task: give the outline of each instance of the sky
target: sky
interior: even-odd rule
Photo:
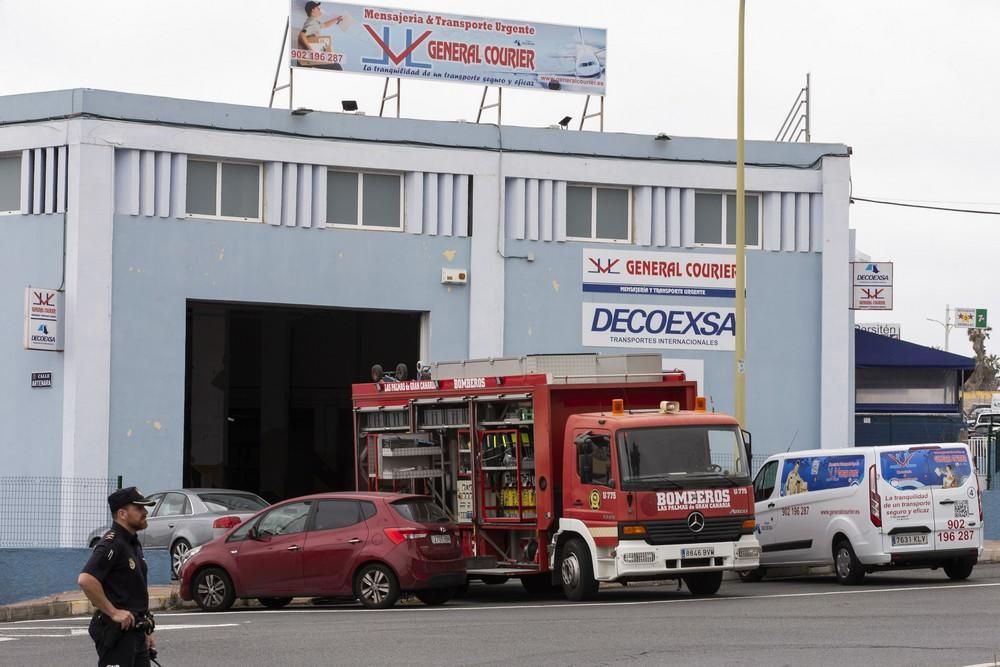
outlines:
[[[811,76],[812,141],[850,145],[853,195],[949,207],[1000,211],[1000,76],[999,3],[994,0],[928,1],[920,0],[747,0],[746,47],[746,138],[772,141],[809,72]],[[0,0],[0,95],[82,87],[267,107],[278,60],[289,4],[273,0],[210,3],[203,0],[124,1]],[[387,6],[479,16],[598,27],[609,31],[605,131],[731,138],[736,134],[737,0],[671,0],[622,2],[509,0],[400,0]],[[877,261],[894,261],[894,311],[856,313],[857,322],[898,322],[905,340],[943,348],[943,322],[947,305],[988,309],[990,321],[1000,327],[1000,216],[939,212],[855,202],[849,216],[859,250]],[[384,78],[329,72],[296,72],[294,106],[339,111],[341,99],[355,99],[365,113],[377,116]],[[403,80],[401,103],[404,118],[474,121],[483,88],[469,85]],[[585,102],[582,95],[508,89],[504,94],[503,124],[544,127],[569,114],[576,129]],[[951,332],[949,351],[973,355],[964,329]],[[1000,333],[986,344],[988,353],[1000,353]],[[275,106],[288,107],[287,90],[276,95]],[[483,120],[496,122],[488,110]]]

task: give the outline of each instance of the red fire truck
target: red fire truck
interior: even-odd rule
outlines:
[[[451,364],[426,380],[404,381],[385,380],[354,385],[357,486],[363,490],[402,490],[431,495],[458,525],[471,577],[495,584],[517,576],[529,592],[546,592],[560,586],[569,600],[586,600],[596,595],[600,583],[682,579],[693,594],[708,595],[718,591],[724,571],[756,569],[760,551],[755,535],[754,507],[750,476],[749,436],[732,417],[707,412],[693,382],[678,371],[661,372],[659,355],[631,355],[655,357],[655,370],[611,374],[522,372],[543,369],[542,357]],[[558,367],[565,370],[565,357],[579,356],[592,364],[597,355],[560,355]]]

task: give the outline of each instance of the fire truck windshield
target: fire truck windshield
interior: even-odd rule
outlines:
[[[702,484],[713,480],[749,483],[749,470],[741,431],[735,426],[679,426],[621,430],[616,436],[623,490],[646,488],[651,484],[666,482],[670,486],[685,485],[685,481]]]

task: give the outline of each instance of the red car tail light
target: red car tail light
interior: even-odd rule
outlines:
[[[399,544],[406,540],[415,540],[429,537],[425,529],[418,528],[401,528],[392,527],[388,528],[384,528],[384,532],[388,539],[395,544]]]
[[[243,521],[238,516],[224,516],[216,519],[213,523],[213,528],[217,529],[219,528],[228,529],[238,525]]]
[[[870,511],[870,520],[874,527],[881,527],[882,523],[881,510],[881,500],[880,496],[877,492],[877,481],[875,465],[869,467],[869,489]]]

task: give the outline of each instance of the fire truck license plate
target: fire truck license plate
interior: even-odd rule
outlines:
[[[431,534],[431,542],[434,544],[451,544],[451,534]]]
[[[715,551],[714,547],[700,547],[696,548],[687,548],[681,549],[681,559],[692,558],[698,558],[711,557],[715,555]]]

